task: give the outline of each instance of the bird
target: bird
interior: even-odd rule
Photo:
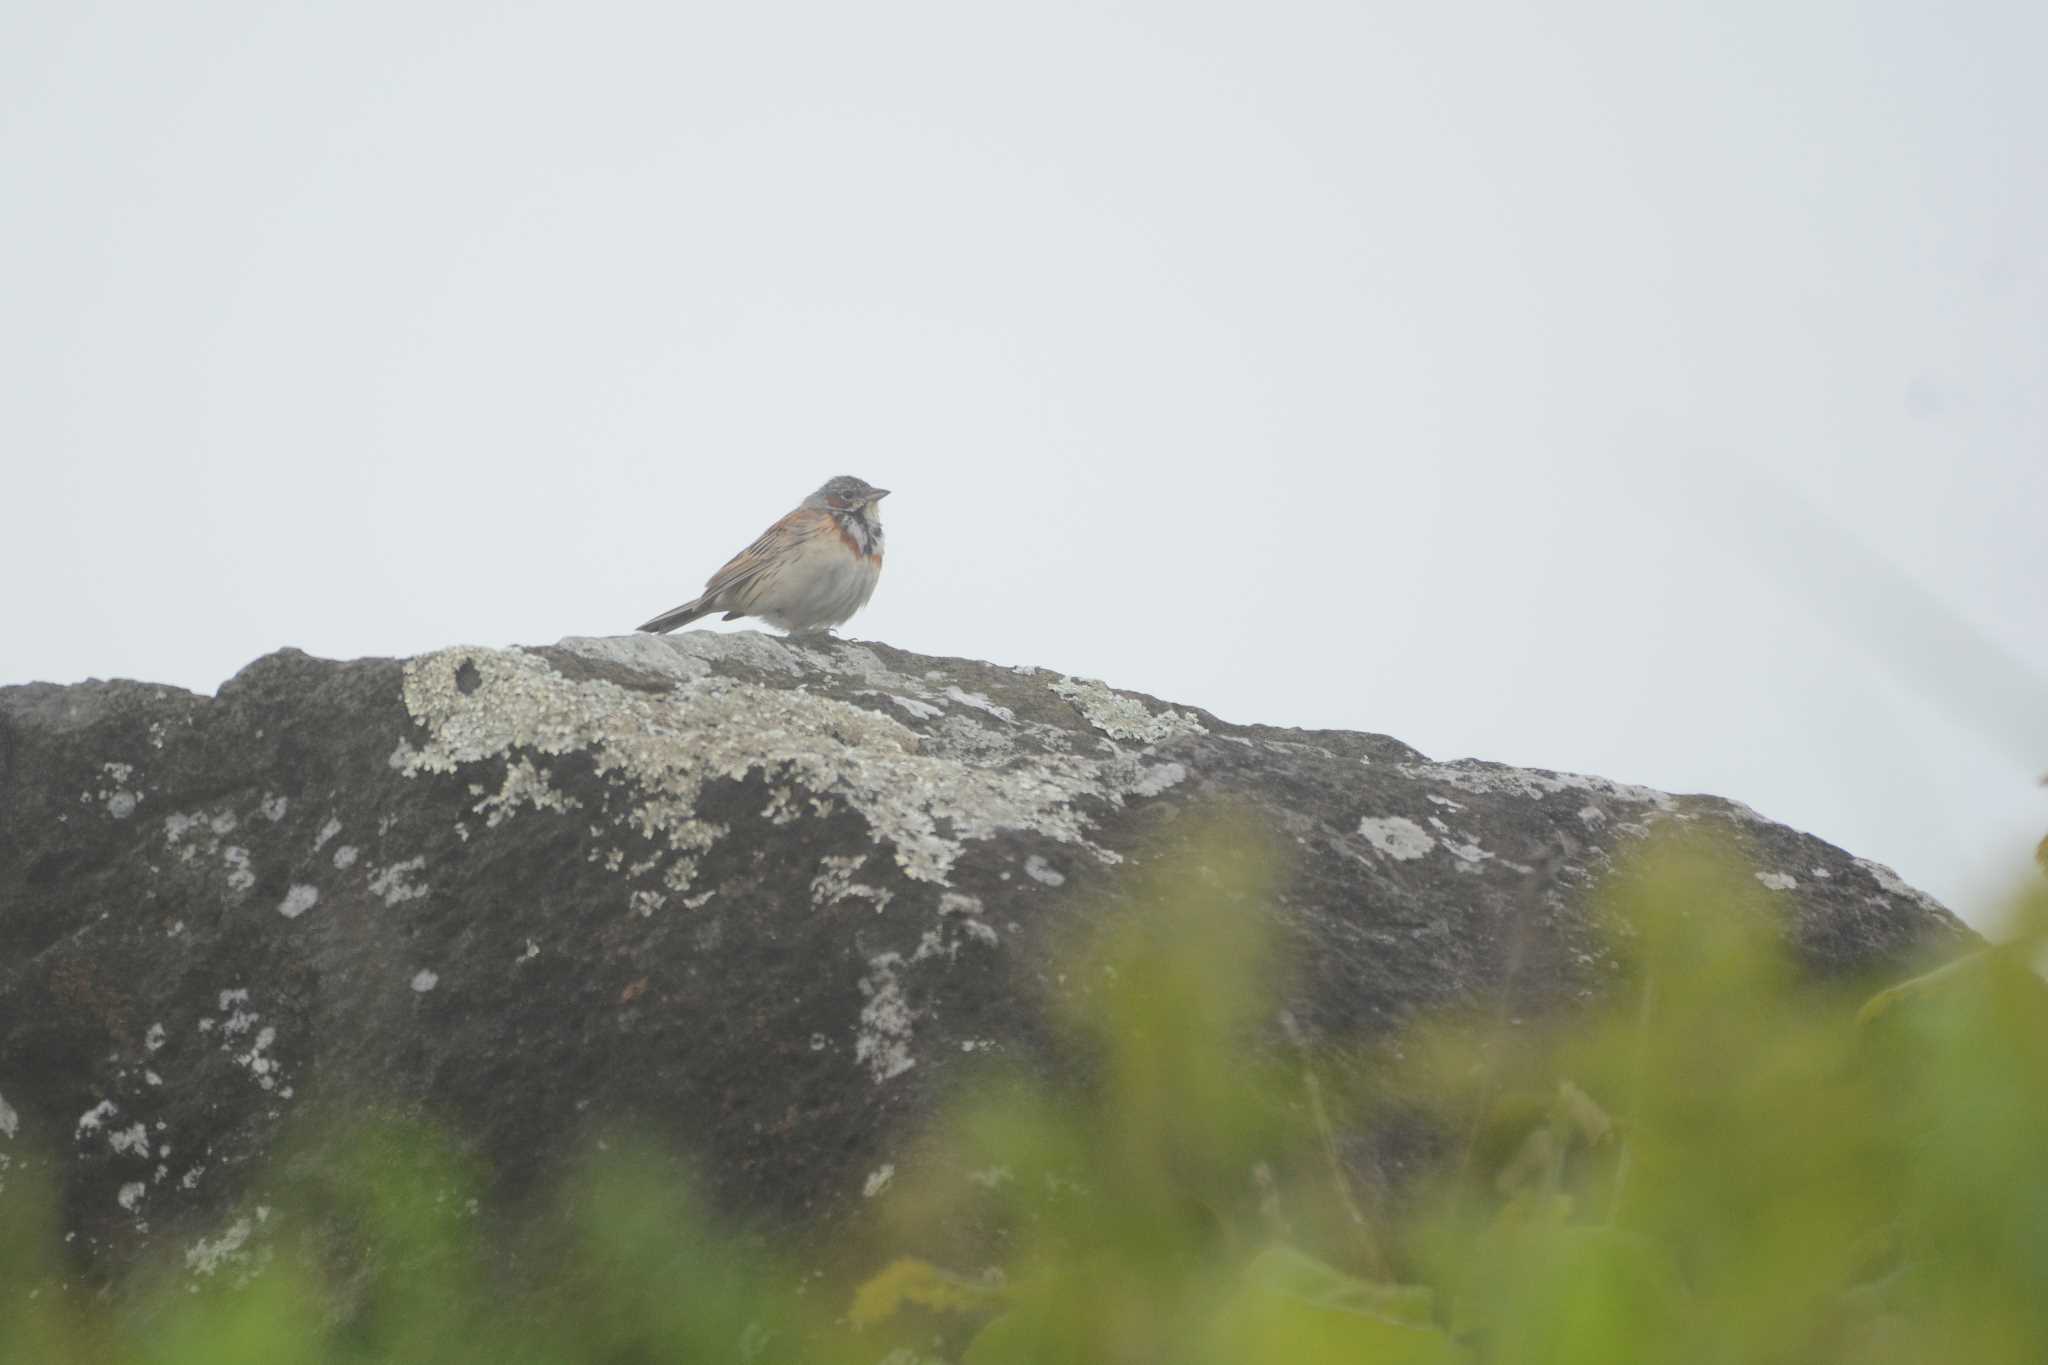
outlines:
[[[666,633],[710,613],[722,611],[724,620],[753,616],[795,635],[828,630],[848,620],[868,602],[878,581],[883,559],[883,536],[877,504],[891,492],[844,474],[828,480],[715,573],[698,596],[636,627],[639,632]]]

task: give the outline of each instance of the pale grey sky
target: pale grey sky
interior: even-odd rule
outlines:
[[[126,675],[205,689],[279,645],[340,657],[619,631],[695,593],[708,573],[824,477],[848,471],[888,488],[889,568],[852,636],[1097,676],[1239,720],[1385,731],[1440,757],[1477,756],[1729,796],[1886,863],[1983,923],[2048,822],[2048,443],[2047,7],[2037,4],[1052,4],[119,4],[14,0],[0,8],[0,449],[5,449],[0,682]]]

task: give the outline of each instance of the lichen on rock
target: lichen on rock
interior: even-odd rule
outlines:
[[[1370,1044],[1430,1009],[1481,1005],[1532,1018],[1602,997],[1619,975],[1592,912],[1600,882],[1654,824],[1689,822],[1733,843],[1803,962],[1820,972],[1870,972],[1970,942],[1954,919],[1887,870],[1727,802],[1569,774],[1429,758],[1386,735],[1244,725],[1053,672],[858,643],[714,632],[582,639],[526,649],[452,648],[412,660],[326,661],[288,650],[251,664],[211,699],[135,683],[0,688],[8,837],[0,840],[1,1060],[65,1056],[65,1068],[13,1064],[0,1077],[0,1154],[50,1150],[80,1263],[115,1267],[175,1244],[193,1277],[244,1275],[268,1251],[255,1181],[306,1104],[364,1094],[430,1110],[516,1182],[561,1170],[594,1120],[620,1115],[703,1157],[707,1196],[751,1223],[824,1238],[861,1198],[864,1173],[919,1160],[910,1141],[968,1063],[1070,1068],[1047,1004],[1088,985],[1062,974],[1062,943],[1145,892],[1115,861],[1200,869],[1205,809],[1221,801],[1279,849],[1273,894],[1243,911],[1274,919],[1288,956],[1286,1012],[1310,1038]]]
[[[1052,691],[1073,704],[1091,725],[1113,740],[1153,744],[1178,736],[1207,734],[1207,728],[1193,717],[1167,708],[1154,715],[1139,701],[1115,692],[1100,681],[1062,677],[1049,684]]]
[[[610,657],[643,667],[658,661],[674,685],[654,694],[600,678],[571,680],[539,655],[518,649],[452,648],[411,660],[404,669],[404,699],[409,715],[426,730],[425,742],[409,746],[398,766],[407,775],[447,773],[496,759],[507,764],[502,786],[475,806],[496,824],[520,806],[565,809],[531,757],[585,753],[601,775],[630,789],[624,823],[680,853],[702,854],[720,833],[694,817],[706,782],[758,772],[771,782],[841,799],[866,820],[876,842],[890,844],[896,864],[912,879],[945,884],[965,843],[1008,830],[1033,832],[1064,843],[1086,843],[1083,801],[1120,802],[1127,785],[1097,759],[1063,755],[990,754],[979,763],[924,753],[919,735],[885,712],[796,688],[755,683],[712,672],[705,661],[742,653],[746,664],[781,672],[804,666],[804,652],[755,636],[747,646],[701,644],[735,636],[699,635],[681,668],[673,651],[651,658],[648,645],[611,648]]]

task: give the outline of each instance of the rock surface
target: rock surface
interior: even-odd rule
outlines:
[[[698,633],[566,641],[541,649],[454,648],[409,660],[321,661],[289,649],[253,663],[211,698],[132,681],[0,688],[0,1186],[35,1160],[55,1162],[72,1250],[86,1268],[117,1268],[150,1249],[205,1277],[257,1255],[263,1231],[230,1216],[296,1119],[322,1098],[364,1095],[441,1121],[514,1189],[556,1172],[593,1122],[632,1121],[698,1154],[715,1201],[768,1232],[817,1234],[854,1213],[958,1068],[984,1055],[1040,1053],[1052,931],[1101,905],[1127,860],[1171,843],[1177,820],[1212,797],[1247,808],[1295,857],[1272,907],[1299,971],[1289,1010],[1316,1038],[1371,1039],[1440,1004],[1538,1011],[1598,992],[1611,971],[1585,896],[1615,854],[1661,819],[1713,824],[1733,838],[1783,904],[1787,936],[1813,971],[1883,970],[1969,941],[1954,917],[1886,870],[1722,800],[1473,761],[1435,762],[1387,736],[1246,726],[1052,672],[906,654],[879,645]]]

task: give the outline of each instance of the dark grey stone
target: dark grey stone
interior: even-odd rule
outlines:
[[[1189,812],[1226,800],[1271,832],[1291,858],[1270,913],[1295,976],[1288,1012],[1316,1041],[1371,1041],[1436,1006],[1539,1012],[1600,994],[1616,971],[1585,904],[1611,858],[1662,820],[1718,828],[1759,868],[1801,960],[1817,974],[1892,971],[1972,941],[1951,914],[1883,869],[1726,801],[1474,761],[1439,763],[1384,735],[1250,727],[1046,671],[913,655],[878,645],[698,633],[568,641],[542,650],[455,648],[409,661],[328,662],[289,649],[253,663],[210,698],[130,681],[0,688],[0,1163],[55,1160],[72,1251],[87,1270],[115,1270],[151,1248],[201,1276],[246,1263],[265,1235],[236,1210],[261,1193],[263,1164],[321,1104],[360,1097],[435,1120],[487,1161],[508,1197],[558,1174],[592,1124],[631,1123],[697,1155],[715,1203],[750,1226],[802,1242],[841,1226],[960,1071],[989,1057],[1059,1062],[1042,1013],[1062,928],[1103,912],[1132,858],[1200,857]]]

